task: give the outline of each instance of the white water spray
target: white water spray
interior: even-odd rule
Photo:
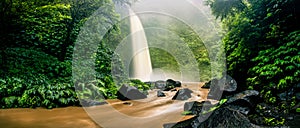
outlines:
[[[144,29],[140,20],[138,16],[131,10],[129,10],[130,14],[130,30],[132,34],[131,37],[132,58],[131,64],[130,77],[134,79],[138,79],[142,81],[150,81],[150,77],[152,72],[152,68],[150,56],[149,49]]]

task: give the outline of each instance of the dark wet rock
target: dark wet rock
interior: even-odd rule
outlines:
[[[295,89],[300,89],[300,83],[299,83],[295,85]]]
[[[296,96],[296,100],[299,101],[300,99],[300,83],[297,84],[287,89],[283,90],[282,89],[280,94],[278,91],[277,98],[282,101],[287,101],[291,100],[293,96]]]
[[[181,87],[181,85],[182,85],[180,81],[176,81],[175,86],[176,87]]]
[[[222,96],[222,94],[223,92],[217,84],[211,84],[210,86],[210,90],[207,96],[208,99],[220,100]]]
[[[250,113],[248,112],[255,112],[255,108],[257,103],[256,101],[258,98],[259,92],[254,90],[245,90],[245,91],[238,93],[234,95],[233,96],[228,98],[226,103],[223,105],[227,105],[231,108],[240,112],[241,113],[245,114],[246,115]]]
[[[168,81],[163,81],[161,80],[154,82],[154,88],[152,88],[152,89],[156,88],[154,89],[159,89],[163,91],[169,91],[177,87],[181,87],[181,82],[179,81],[175,81],[171,79],[166,80]],[[149,81],[148,83],[150,83]]]
[[[289,127],[290,128],[299,128],[300,124],[300,114],[297,114],[293,115],[293,120],[287,120],[287,124]]]
[[[281,93],[277,95],[281,101],[282,101],[286,100],[287,96],[286,93]]]
[[[231,76],[227,75],[226,74],[225,85],[223,88],[223,90],[228,92],[232,92],[236,91],[237,87],[237,83]]]
[[[272,105],[264,103],[261,103],[257,104],[257,105],[259,109],[255,109],[257,113],[259,113],[261,116],[271,118],[269,117],[275,118],[279,118],[281,116],[279,112],[281,111],[278,106],[274,105]]]
[[[253,107],[250,107],[246,105],[237,104],[239,105],[228,105],[228,107],[238,111],[243,114],[246,115],[248,115]]]
[[[197,115],[201,112],[203,108],[207,108],[203,110],[205,111],[212,107],[212,105],[210,101],[204,101],[200,102],[196,101],[191,101],[193,102],[186,102],[184,105],[184,111],[189,111],[193,113],[191,114]]]
[[[96,106],[100,105],[107,104],[107,102],[103,101],[100,102],[100,101],[85,99],[81,99],[80,102],[81,106],[84,107]]]
[[[221,78],[222,79],[212,79],[212,80],[208,82],[206,86],[209,86],[210,90],[208,95],[208,99],[211,99],[218,100],[222,98],[225,98],[232,95],[236,91],[237,87],[237,83],[231,76],[227,75],[226,76]]]
[[[198,120],[196,115],[195,117],[193,117],[187,120],[176,123],[169,123],[163,124],[163,128],[198,128],[196,127],[200,126],[200,122]]]
[[[244,100],[250,103],[252,103],[251,100],[251,98],[255,98],[256,97],[259,95],[259,92],[255,90],[245,90],[245,91],[235,94],[231,97],[229,97],[226,103],[227,104],[229,104],[239,100]]]
[[[166,81],[166,85],[172,87],[181,87],[181,82],[179,81],[175,81],[171,79],[169,79]]]
[[[299,92],[294,95],[296,95],[296,99],[299,100],[300,100],[300,92]]]
[[[295,95],[297,100],[300,101],[300,83],[296,84],[294,87]]]
[[[207,82],[205,82],[205,84],[200,88],[209,89],[212,83],[212,81],[217,81],[217,79],[213,79]]]
[[[211,114],[205,121],[201,122],[200,123],[201,117],[202,116],[196,116],[187,120],[176,123],[172,123],[166,124],[163,125],[164,128],[253,128],[255,127],[246,116],[242,114],[238,111],[232,109],[228,107],[222,107],[212,112]]]
[[[117,93],[117,98],[124,101],[125,100],[131,100],[142,99],[147,98],[147,96],[141,92],[136,88],[132,86],[129,86],[125,84],[124,85],[123,84]]]
[[[168,91],[173,89],[177,87],[181,87],[181,82],[172,80],[173,79],[168,79],[166,82],[166,87],[165,85],[164,91]]]
[[[164,90],[166,86],[166,82],[164,81],[156,81],[155,84],[155,88],[158,89]]]
[[[172,100],[186,100],[190,98],[191,98],[191,94],[193,91],[187,88],[183,88],[185,89],[179,89],[173,97]]]
[[[282,101],[285,101],[290,99],[294,96],[295,92],[294,88],[292,88],[284,92],[277,94],[278,99]]]
[[[165,97],[166,95],[160,90],[158,90],[157,93],[157,97]]]
[[[212,83],[215,84],[217,84],[218,80],[218,79],[215,78],[205,83],[201,88],[209,89],[211,87]]]

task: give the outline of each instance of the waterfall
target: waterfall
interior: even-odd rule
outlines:
[[[130,72],[130,77],[134,79],[138,79],[142,81],[150,81],[150,77],[152,72],[152,68],[150,56],[149,49],[144,29],[140,20],[138,16],[131,10],[129,10],[130,14],[130,22],[131,40],[132,56]]]

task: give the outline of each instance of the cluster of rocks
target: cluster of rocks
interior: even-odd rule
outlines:
[[[171,79],[169,79],[165,81],[161,80],[152,82],[144,82],[147,84],[151,85],[152,89],[159,89],[163,91],[169,91],[177,87],[181,87],[181,83],[180,81],[176,81]]]
[[[191,94],[192,92],[191,90],[186,88],[177,90],[175,89],[182,86],[180,81],[175,81],[171,79],[169,79],[165,81],[146,82],[145,83],[150,85],[151,87],[152,85],[152,89],[158,89],[157,93],[157,97],[164,97],[166,96],[164,92],[165,91],[177,91],[172,100],[186,100],[190,98],[191,98]],[[134,100],[147,98],[147,95],[146,95],[138,90],[136,87],[131,86],[124,84],[126,85],[122,85],[120,89],[118,90],[117,94],[117,98],[124,101],[127,100]]]
[[[172,123],[164,124],[164,128],[196,128],[219,127],[255,127],[255,125],[251,123],[247,116],[249,113],[255,111],[253,104],[254,103],[250,102],[258,96],[258,92],[254,90],[247,90],[236,94],[229,98],[228,99],[225,103],[221,104],[217,104],[213,105],[210,101],[204,101],[200,102],[196,101],[190,102],[186,102],[184,106],[184,110],[192,112],[193,115],[195,115],[194,117],[187,120],[175,123]],[[205,120],[206,115],[207,116],[209,117]],[[215,107],[217,109],[211,109]]]
[[[257,127],[251,123],[247,116],[248,115],[253,112],[255,112],[255,107],[257,103],[255,101],[259,96],[259,92],[254,90],[248,90],[241,92],[235,92],[237,87],[237,83],[231,76],[226,76],[220,79],[214,79],[206,83],[202,88],[209,88],[210,90],[208,96],[208,100],[200,102],[196,101],[186,102],[184,106],[184,111],[188,111],[192,113],[194,117],[184,121],[173,123],[164,124],[164,128],[197,128],[218,127]],[[220,100],[222,98],[228,99],[224,102],[220,102],[216,104],[211,104],[210,99],[216,100]]]
[[[175,88],[181,87],[181,82],[179,81],[175,81],[171,79],[166,80],[168,81],[158,81],[154,82],[155,89],[160,89],[157,92],[157,97],[164,97],[166,96],[163,91],[177,91],[175,95],[172,98],[172,100],[186,100],[192,97],[191,94],[193,91],[187,88],[179,89],[178,90]]]

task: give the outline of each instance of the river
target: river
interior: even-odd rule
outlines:
[[[171,100],[173,96],[176,92],[166,92],[166,97],[156,97],[156,90],[150,90],[149,93],[148,98],[143,100],[129,101],[122,101],[115,99],[107,100],[108,104],[97,106],[84,108],[80,107],[70,107],[49,109],[39,108],[33,109],[27,108],[0,109],[0,127],[11,128],[95,128],[118,127],[122,126],[125,127],[129,127],[133,126],[138,127],[162,127],[163,123],[176,122],[187,119],[192,117],[190,116],[184,116],[180,114],[184,111],[183,110],[184,101]],[[186,83],[188,84],[183,84],[183,88],[189,88],[193,90],[192,97],[187,101],[201,101],[206,99],[208,91],[208,89],[203,89],[199,88],[204,84],[202,83]],[[121,114],[126,117],[132,117],[138,120],[134,121],[127,120],[122,117],[116,116]]]

